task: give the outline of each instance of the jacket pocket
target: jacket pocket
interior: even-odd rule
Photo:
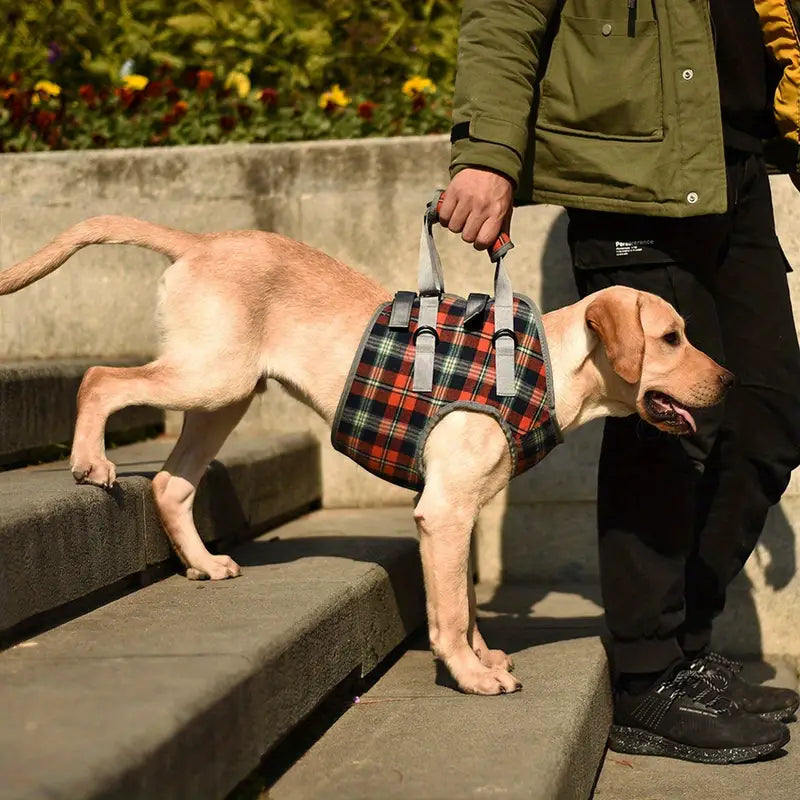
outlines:
[[[573,17],[562,14],[559,29],[554,40],[541,88],[537,124],[541,128],[592,137],[625,140],[663,140],[663,103],[657,22],[653,20],[640,20],[635,23],[634,36],[629,36],[627,19],[602,19]]]

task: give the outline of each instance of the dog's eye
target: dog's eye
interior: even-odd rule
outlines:
[[[677,332],[673,331],[665,334],[662,338],[667,344],[671,346],[675,346],[679,344],[680,336]]]

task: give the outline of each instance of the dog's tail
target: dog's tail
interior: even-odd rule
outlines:
[[[12,294],[54,271],[76,252],[87,245],[96,244],[130,244],[145,247],[166,255],[174,261],[199,241],[202,235],[179,231],[129,217],[107,215],[90,218],[75,225],[62,233],[32,256],[0,272],[0,295]]]

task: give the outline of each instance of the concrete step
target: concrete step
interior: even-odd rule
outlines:
[[[285,773],[265,789],[270,800],[366,800],[374,798],[445,800],[494,796],[543,800],[589,797],[605,745],[612,712],[606,656],[597,634],[601,618],[598,607],[585,598],[586,592],[546,594],[522,586],[482,587],[479,592],[483,632],[490,646],[503,648],[512,653],[523,690],[511,695],[489,698],[461,695],[440,680],[423,639],[405,654]]]
[[[101,359],[65,359],[15,362],[0,364],[0,466],[25,462],[33,463],[43,454],[42,450],[58,444],[66,454],[73,433],[78,389],[84,373],[91,365],[102,363],[108,366],[131,366],[144,363],[147,358],[105,361]],[[163,430],[164,416],[162,411],[147,407],[131,407],[112,415],[107,426],[108,433],[113,437],[144,438],[144,432],[151,434],[154,429]]]
[[[0,639],[10,640],[26,629],[48,621],[50,614],[70,615],[65,605],[105,592],[119,593],[152,579],[152,568],[172,559],[170,547],[156,514],[150,491],[150,477],[160,468],[175,443],[164,438],[118,448],[110,452],[118,468],[119,484],[111,493],[97,487],[75,485],[65,461],[0,473]],[[212,543],[247,538],[312,507],[321,497],[318,443],[310,435],[304,433],[244,439],[232,437],[204,477],[195,505],[195,516],[203,539]]]
[[[241,579],[201,584],[174,575],[0,653],[0,800],[60,798],[143,800],[181,798],[221,799],[257,766],[261,757],[348,676],[366,674],[423,622],[424,606],[418,550],[410,509],[317,511],[236,548],[232,553],[244,569]]]
[[[672,759],[636,756],[607,752],[594,794],[594,800],[681,800],[736,798],[740,800],[796,800],[800,795],[800,741],[800,732],[796,723],[789,726],[793,737],[785,749],[771,759],[755,763],[721,766],[691,763]],[[746,663],[744,674],[748,679],[796,689],[798,684],[796,666],[791,662],[777,660],[769,663]]]

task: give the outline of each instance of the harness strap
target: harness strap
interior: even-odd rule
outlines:
[[[413,391],[432,392],[439,299],[444,292],[444,282],[441,262],[433,236],[433,226],[438,220],[438,209],[444,192],[437,191],[426,208],[420,242],[418,278],[420,301],[418,328],[415,337],[415,350],[413,384]],[[495,330],[493,341],[495,350],[496,392],[498,396],[513,396],[515,392],[515,342],[513,308],[513,292],[508,274],[503,263],[503,256],[514,246],[506,234],[501,234],[490,251],[490,258],[496,265],[494,281],[495,297]]]
[[[438,198],[434,196],[434,201],[428,204],[424,217],[420,241],[419,256],[418,281],[420,300],[418,323],[418,331],[415,337],[415,352],[412,390],[422,392],[431,392],[433,388],[433,377],[439,300],[444,291],[444,282],[440,258],[434,241],[432,228],[436,219],[434,215]]]
[[[393,302],[388,326],[390,330],[408,330],[414,302],[416,298],[416,293],[407,291],[398,291],[395,295]]]
[[[495,332],[493,338],[495,350],[496,385],[496,394],[501,397],[515,396],[515,347],[516,339],[514,331],[513,293],[509,276],[503,264],[502,254],[497,260],[494,283],[495,287],[494,321],[495,325]]]

